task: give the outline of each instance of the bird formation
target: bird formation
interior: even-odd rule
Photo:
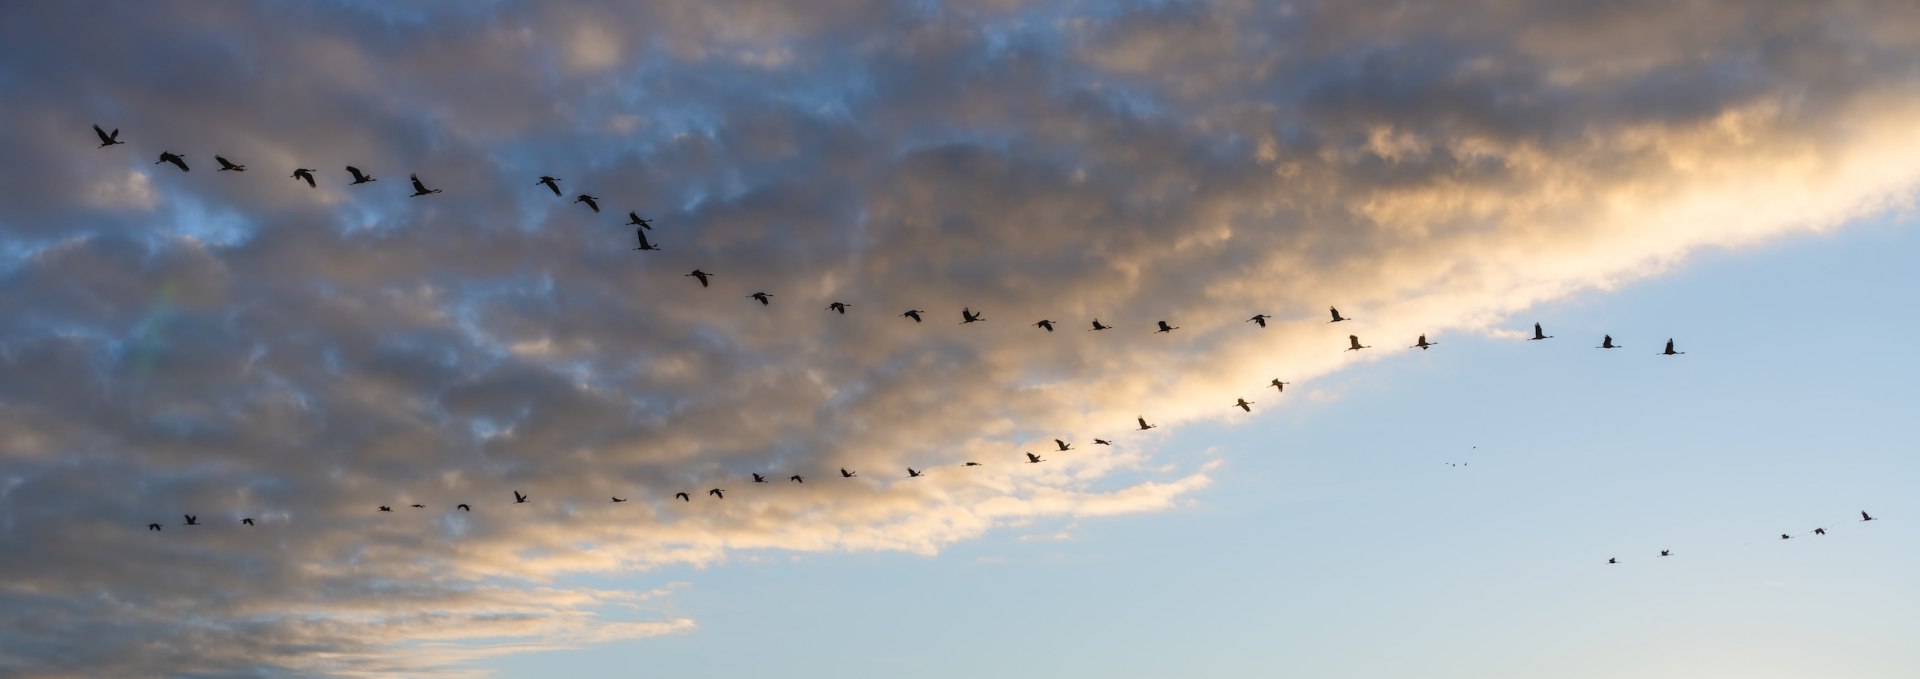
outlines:
[[[1825,527],[1816,527],[1810,531],[1810,535],[1823,536],[1829,534]],[[1860,522],[1865,522],[1878,520],[1865,511],[1860,511]],[[1656,558],[1673,556],[1671,549],[1660,549]],[[1788,533],[1781,533],[1778,540],[1792,540],[1795,535]],[[1607,560],[1607,564],[1618,564],[1622,562],[1616,557],[1612,557]]]

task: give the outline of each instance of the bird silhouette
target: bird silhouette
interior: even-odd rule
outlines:
[[[1138,425],[1138,430],[1144,431],[1158,426],[1149,424],[1144,420],[1144,417],[1137,417]]]
[[[1238,407],[1242,409],[1246,412],[1250,412],[1251,410],[1250,405],[1253,403],[1239,397],[1233,407]]]
[[[1665,557],[1670,556],[1670,550],[1666,550],[1662,549],[1664,550],[1660,550],[1659,557]]]
[[[916,478],[922,476],[923,472],[918,471],[911,467],[906,467],[910,478]]]
[[[391,512],[392,510],[390,506],[382,505],[378,507],[378,512]]]
[[[542,175],[536,183],[536,185],[544,185],[550,189],[555,196],[559,197],[564,196],[556,183],[562,179]]]
[[[584,203],[596,214],[600,212],[597,202],[597,198],[584,193],[578,195],[573,203]]]
[[[365,173],[353,166],[346,166],[346,170],[353,176],[354,180],[350,185],[355,185],[377,181],[377,179]]]
[[[636,235],[639,245],[632,249],[642,251],[656,251],[662,249],[657,246],[650,243],[646,237],[644,229],[636,229]]]
[[[1607,563],[1610,564],[1617,564],[1618,562],[1616,558],[1610,558]]]
[[[1035,323],[1034,326],[1042,329],[1048,332],[1054,332],[1053,321],[1044,319]]]
[[[963,320],[960,324],[965,324],[983,321],[984,319],[983,315],[972,312],[969,307],[963,307]]]
[[[123,144],[127,142],[117,140],[120,130],[117,128],[110,133],[105,131],[96,124],[92,126],[101,143],[98,148],[104,148],[112,145]]]
[[[756,292],[747,296],[758,301],[765,306],[770,305],[770,297],[774,295],[770,293],[760,292]]]
[[[1343,317],[1336,308],[1329,306],[1331,317],[1330,323],[1333,323],[1351,320],[1351,319]]]
[[[1257,314],[1247,320],[1246,322],[1255,322],[1259,327],[1263,328],[1267,327],[1267,319],[1271,316],[1267,314]]]
[[[724,490],[719,488],[709,489],[708,494],[720,499],[724,499]]]
[[[1036,463],[1043,462],[1044,459],[1030,452],[1027,452],[1026,455],[1028,459],[1028,463]]]
[[[409,505],[413,508],[420,509],[424,508],[423,504],[414,503],[414,504]]]
[[[844,316],[846,308],[851,305],[840,302],[833,302],[827,306],[826,310],[835,311]]]
[[[1686,352],[1675,352],[1674,341],[1670,338],[1665,345],[1664,351],[1658,355],[1684,355]]]
[[[317,188],[317,183],[312,173],[313,170],[306,168],[297,168],[290,177],[299,180],[304,180],[309,184],[310,188]]]
[[[244,525],[251,526],[255,525],[255,521],[249,517],[247,518],[243,518],[240,522]]]
[[[218,171],[227,171],[244,172],[247,168],[243,165],[234,164],[221,156],[216,155],[215,160],[221,167]]]
[[[1826,531],[1822,528],[1817,528],[1812,531],[1814,535],[1825,535]]]
[[[1166,321],[1162,320],[1157,322],[1158,326],[1156,333],[1169,333],[1173,330],[1180,329],[1176,326],[1170,326]]]
[[[159,157],[155,164],[170,163],[174,165],[184,172],[190,171],[182,156],[167,152],[163,152]]]
[[[853,472],[846,469],[847,468],[842,467],[839,471],[843,478],[852,478],[856,476],[858,472]]]
[[[1057,444],[1058,451],[1063,452],[1069,451],[1071,448],[1071,444],[1057,438],[1053,440]]]
[[[1283,393],[1285,385],[1290,384],[1290,382],[1283,382],[1275,378],[1269,384],[1277,389],[1276,390]]]
[[[1541,324],[1535,322],[1534,327],[1534,336],[1527,339],[1532,340],[1544,340],[1552,337],[1543,334],[1543,330]]]
[[[1623,345],[1615,345],[1610,335],[1603,335],[1603,344],[1595,348],[1609,349],[1622,348]]]
[[[1876,520],[1876,518],[1871,516],[1865,511],[1860,512],[1863,522],[1868,521]]]
[[[804,479],[803,476],[797,474],[790,476],[789,481],[797,483],[804,483]]]
[[[768,483],[767,479],[761,475],[757,473],[752,473],[751,475],[754,483]]]
[[[162,527],[161,524],[155,523],[151,523],[146,527],[151,531],[162,531]]]
[[[1784,533],[1780,535],[1780,539],[1782,540],[1786,540],[1791,539],[1791,536]]]
[[[650,220],[639,217],[636,212],[630,210],[629,214],[630,220],[627,224],[636,226],[644,229],[651,230],[652,228]]]
[[[1088,331],[1097,331],[1111,329],[1112,326],[1103,325],[1097,318],[1092,321],[1092,326]]]
[[[967,461],[969,462],[965,462],[963,466],[973,467],[976,466],[982,466],[981,463],[976,462],[972,461]]]
[[[515,498],[515,503],[526,503],[529,497],[514,490],[513,494]]]
[[[410,179],[415,192],[410,197],[417,197],[441,193],[441,189],[428,189],[415,174],[411,174]]]
[[[1097,438],[1093,439],[1093,443],[1099,445],[1106,445],[1110,446],[1113,444],[1109,441],[1104,439]]]
[[[924,311],[916,309],[910,309],[900,315],[903,317],[909,318],[918,323],[923,321],[921,314]]]
[[[690,502],[690,497],[688,493],[684,492],[678,492],[674,494],[674,498],[680,499],[687,502]]]
[[[1431,343],[1427,341],[1425,335],[1420,335],[1415,345],[1410,346],[1409,348],[1417,348],[1425,350],[1438,344],[1436,343]]]
[[[456,505],[457,510],[470,512],[471,510],[470,505],[464,503]]]
[[[684,276],[695,277],[704,288],[709,287],[709,278],[713,275],[698,269],[696,269]]]
[[[1350,342],[1350,346],[1346,351],[1355,351],[1367,348],[1371,348],[1370,345],[1361,345],[1356,335],[1350,335],[1349,338]]]
[[[610,503],[620,503],[627,502],[627,499],[620,498],[616,496],[610,496]]]

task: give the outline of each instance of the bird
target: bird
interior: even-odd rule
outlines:
[[[1267,314],[1257,314],[1247,320],[1246,322],[1255,322],[1259,327],[1263,328],[1267,327],[1266,319],[1271,316]]]
[[[661,249],[658,246],[651,244],[646,237],[643,229],[636,229],[636,234],[639,245],[632,249],[644,251],[656,251]]]
[[[184,172],[190,171],[182,156],[168,152],[164,152],[159,156],[159,160],[153,164],[171,163]]]
[[[1104,439],[1097,438],[1093,439],[1093,443],[1099,445],[1106,445],[1110,446],[1113,444],[1109,441]]]
[[[113,145],[126,143],[117,139],[120,132],[118,128],[114,129],[111,133],[105,131],[96,124],[92,126],[101,142],[98,148],[104,148]]]
[[[222,166],[218,171],[227,171],[244,172],[247,168],[243,165],[238,165],[231,162],[221,156],[217,155],[215,157],[216,162]]]
[[[800,475],[797,474],[790,476],[789,481],[797,483],[804,483],[804,478]]]
[[[843,315],[845,314],[846,308],[851,305],[840,302],[834,302],[829,304],[826,310],[835,311]]]
[[[515,498],[515,503],[527,503],[528,496],[522,494],[515,490],[513,494]]]
[[[1034,326],[1042,329],[1048,332],[1054,332],[1053,321],[1044,319],[1035,323]]]
[[[1553,336],[1547,336],[1543,334],[1543,330],[1540,323],[1534,323],[1534,336],[1527,339],[1532,340],[1541,340],[1550,338]]]
[[[1418,348],[1425,350],[1432,346],[1438,345],[1435,343],[1431,343],[1427,341],[1425,335],[1420,335],[1415,345],[1410,346],[1409,348]]]
[[[1044,459],[1030,452],[1027,452],[1026,455],[1028,459],[1028,463],[1036,463],[1043,462]]]
[[[983,315],[972,312],[969,307],[963,307],[963,320],[960,324],[965,324],[972,323],[984,320]]]
[[[1092,326],[1089,331],[1097,331],[1111,329],[1112,326],[1103,325],[1097,318],[1092,321]]]
[[[378,506],[378,512],[390,512],[392,511],[390,507],[385,505]]]
[[[1812,531],[1814,535],[1825,535],[1826,531],[1822,528],[1817,528]]]
[[[1676,352],[1674,346],[1674,342],[1671,338],[1666,342],[1664,351],[1658,355],[1684,355],[1686,352]]]
[[[1346,351],[1355,351],[1366,348],[1370,348],[1370,345],[1363,346],[1359,342],[1357,335],[1350,335],[1349,338],[1350,342],[1350,346]]]
[[[1250,405],[1253,403],[1239,397],[1233,407],[1238,407],[1242,409],[1246,412],[1251,412]]]
[[[244,525],[251,526],[255,525],[255,521],[249,517],[247,518],[243,518],[240,522]]]
[[[1170,326],[1166,321],[1162,320],[1157,322],[1158,326],[1156,333],[1169,333],[1173,330],[1180,329],[1176,326]]]
[[[1659,557],[1665,557],[1670,556],[1670,550],[1666,550],[1662,549],[1664,550],[1660,550]]]
[[[424,508],[423,504],[416,503],[409,505],[413,508]]]
[[[963,466],[973,467],[976,466],[982,466],[981,463],[976,462],[972,461],[967,461],[969,462],[965,462]]]
[[[922,316],[923,310],[911,309],[901,314],[901,317],[909,318],[913,320],[917,323],[923,322]]]
[[[467,504],[463,503],[456,505],[456,508],[461,511],[465,511],[470,512],[472,508]]]
[[[1791,536],[1784,533],[1780,535],[1780,539],[1783,540],[1787,540],[1791,538]]]
[[[441,189],[428,189],[419,179],[416,174],[411,174],[410,179],[415,192],[410,197],[417,197],[441,193]]]
[[[677,492],[674,496],[675,498],[680,499],[687,502],[690,502],[690,497],[688,493],[684,492]]]
[[[910,478],[916,478],[922,476],[923,472],[916,470],[911,467],[906,467]]]
[[[1277,389],[1276,390],[1283,393],[1285,385],[1290,384],[1290,382],[1283,382],[1275,378],[1269,384]]]
[[[1860,513],[1862,517],[1862,522],[1876,520],[1875,517],[1870,516],[1867,512],[1861,511]]]
[[[162,528],[161,524],[155,523],[151,523],[146,527],[151,531],[161,531]]]
[[[842,467],[839,471],[843,478],[852,478],[856,476],[858,472],[853,472],[846,469],[847,468]]]
[[[696,269],[684,276],[694,277],[699,281],[703,288],[709,287],[709,277],[713,275],[698,269]]]
[[[596,214],[600,212],[597,202],[597,198],[583,193],[576,197],[575,203],[584,203]]]
[[[1337,309],[1330,306],[1329,308],[1332,319],[1328,322],[1332,323],[1353,320],[1348,318],[1343,317]]]
[[[616,496],[610,496],[611,500],[610,504],[611,503],[620,503],[627,502],[627,499],[620,498]]]
[[[756,292],[747,296],[758,301],[765,306],[770,305],[769,297],[774,296],[770,293],[760,292]]]
[[[542,175],[536,183],[536,185],[546,185],[557,197],[564,196],[556,183],[561,179]]]
[[[310,188],[317,188],[317,184],[313,175],[313,170],[306,168],[297,168],[290,177],[299,180],[304,180],[309,184]]]
[[[1603,343],[1598,348],[1607,349],[1622,348],[1622,345],[1615,345],[1610,335],[1603,335]]]
[[[724,489],[714,488],[708,491],[708,494],[720,499],[724,499]]]
[[[630,221],[626,224],[637,226],[644,229],[651,230],[651,224],[650,220],[644,219],[638,216],[637,212],[631,211],[629,213]]]
[[[376,181],[378,180],[370,175],[364,173],[354,166],[346,166],[346,170],[354,177],[354,181],[349,184],[354,185]]]
[[[1158,426],[1149,424],[1144,420],[1144,417],[1137,417],[1138,425],[1138,430],[1144,431]]]
[[[757,473],[752,473],[751,475],[754,483],[768,483],[767,479],[763,476]]]
[[[1056,438],[1054,441],[1058,447],[1058,451],[1063,452],[1069,451],[1071,448],[1071,444]]]
[[[1616,564],[1618,563],[1616,558],[1610,558],[1607,563],[1610,564]]]

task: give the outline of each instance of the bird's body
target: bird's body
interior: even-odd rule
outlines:
[[[1250,412],[1251,410],[1250,405],[1253,403],[1239,397],[1233,407],[1237,407],[1246,412]]]
[[[198,520],[196,515],[183,515],[184,519],[184,525],[193,526],[198,525]]]
[[[425,508],[423,504],[415,503],[410,505],[412,508],[421,509]]]
[[[307,182],[311,188],[317,188],[317,183],[312,173],[313,170],[306,168],[297,168],[290,177],[299,180],[303,180]]]
[[[911,478],[916,478],[922,476],[923,472],[918,471],[911,467],[906,467],[910,479]]]
[[[1180,329],[1176,326],[1170,326],[1165,320],[1157,321],[1158,329],[1155,333],[1169,333],[1173,330]]]
[[[709,489],[708,494],[715,497],[719,499],[724,499],[724,490],[719,488]]]
[[[215,160],[221,167],[218,171],[226,171],[245,172],[246,166],[233,163],[221,156],[216,155]]]
[[[1420,335],[1415,345],[1410,346],[1409,348],[1417,348],[1425,350],[1438,344],[1436,343],[1429,343],[1424,335]]]
[[[1532,340],[1542,340],[1552,338],[1551,336],[1544,335],[1542,327],[1540,323],[1534,323],[1534,336],[1527,339]]]
[[[441,193],[441,189],[428,189],[415,173],[409,176],[415,192],[410,197],[417,197]]]
[[[756,292],[747,296],[758,301],[765,306],[770,305],[770,297],[774,295],[770,293],[760,292]]]
[[[970,310],[970,307],[963,307],[963,320],[960,324],[966,324],[983,321],[984,319],[983,314],[978,314]]]
[[[1370,345],[1361,345],[1356,335],[1349,335],[1350,345],[1347,351],[1357,351],[1366,348],[1370,348]]]
[[[162,531],[162,527],[161,524],[155,523],[150,523],[147,527],[149,531]]]
[[[1862,522],[1870,521],[1877,520],[1865,511],[1861,511],[1860,513],[1862,517]]]
[[[1666,550],[1662,549],[1664,550],[1660,550],[1659,555],[1661,557],[1665,557],[1670,556],[1670,550]]]
[[[1109,441],[1104,439],[1098,438],[1093,439],[1093,443],[1099,445],[1106,445],[1110,446],[1113,444]]]
[[[597,198],[584,193],[578,195],[573,203],[584,203],[596,214],[600,212],[597,202]]]
[[[839,473],[841,474],[843,478],[852,478],[856,476],[857,472],[850,471],[843,467],[839,469]]]
[[[757,473],[751,474],[754,483],[768,483],[767,479],[763,476]]]
[[[1097,331],[1111,329],[1112,326],[1103,325],[1097,318],[1092,321],[1092,326],[1089,331]]]
[[[249,517],[241,519],[241,524],[249,526],[254,526],[255,524],[254,520]]]
[[[638,246],[632,249],[640,251],[656,251],[661,249],[658,246],[650,243],[645,234],[645,230],[636,228],[636,233]]]
[[[1071,450],[1071,445],[1063,440],[1057,438],[1053,440],[1056,444],[1058,451],[1063,452]]]
[[[168,152],[163,152],[159,157],[155,164],[170,163],[179,169],[184,172],[190,171],[182,156]]]
[[[826,310],[835,311],[844,316],[846,308],[851,305],[841,302],[831,302],[826,308]]]
[[[1252,322],[1257,324],[1261,328],[1267,327],[1267,319],[1271,316],[1267,314],[1257,314],[1247,320],[1247,322]]]
[[[1275,378],[1269,384],[1277,389],[1276,390],[1283,393],[1285,385],[1290,384],[1290,382],[1283,382]]]
[[[651,230],[651,221],[638,216],[637,212],[629,211],[630,221],[626,224],[636,226],[644,229]]]
[[[616,496],[610,496],[610,503],[620,503],[627,502],[627,499],[620,498]]]
[[[1610,335],[1603,335],[1603,344],[1596,348],[1609,349],[1622,348],[1622,345],[1615,345]]]
[[[1786,540],[1791,539],[1791,536],[1788,534],[1781,534],[1780,537],[1781,540]]]
[[[1028,459],[1028,463],[1034,463],[1036,464],[1044,461],[1044,459],[1030,452],[1026,452],[1026,456]]]
[[[1144,419],[1144,417],[1137,417],[1138,427],[1138,431],[1144,431],[1158,426],[1149,424]]]
[[[909,318],[913,320],[917,323],[923,322],[922,316],[923,310],[911,309],[901,314],[902,317]]]
[[[378,512],[391,512],[392,510],[390,506],[382,505],[378,507]]]
[[[529,497],[514,490],[513,494],[515,498],[515,503],[526,503]]]
[[[464,503],[456,505],[457,510],[470,512],[471,510],[470,505]]]
[[[1049,332],[1054,332],[1053,322],[1050,320],[1043,319],[1035,323],[1034,326]]]
[[[976,462],[972,461],[967,461],[969,462],[965,462],[963,466],[973,467],[976,466],[981,466],[981,463]]]
[[[1343,317],[1337,309],[1331,306],[1329,307],[1331,318],[1330,323],[1334,323],[1351,320],[1351,319]]]
[[[796,474],[789,477],[790,482],[800,483],[804,483],[804,479],[803,476]]]
[[[549,176],[541,176],[535,185],[545,185],[551,190],[553,194],[559,197],[564,196],[557,184],[560,179]]]
[[[1664,350],[1660,355],[1665,355],[1669,356],[1674,355],[1682,355],[1686,352],[1679,352],[1675,351],[1674,341],[1671,338],[1666,342]]]
[[[698,269],[695,270],[684,276],[695,277],[704,288],[709,287],[709,278],[713,275]]]
[[[113,145],[124,144],[126,143],[117,139],[120,132],[118,128],[114,129],[111,133],[105,131],[96,124],[92,126],[101,143],[98,148],[104,148]]]
[[[1610,558],[1607,563],[1610,564],[1616,564],[1618,563],[1617,558]]]
[[[690,495],[685,492],[678,492],[673,496],[677,499],[680,499],[687,502],[690,502]]]
[[[377,181],[377,179],[353,166],[346,166],[346,169],[354,179],[349,185],[355,185]]]

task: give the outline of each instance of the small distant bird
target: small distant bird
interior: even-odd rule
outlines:
[[[1660,550],[1659,557],[1665,557],[1670,556],[1670,550],[1666,550],[1662,549],[1664,550]]]
[[[1109,441],[1104,439],[1097,438],[1093,439],[1093,443],[1099,445],[1106,445],[1110,446],[1113,444]]]
[[[515,503],[527,503],[528,496],[522,494],[515,490],[513,494],[515,498]]]
[[[1350,346],[1346,351],[1355,351],[1367,348],[1371,348],[1370,345],[1361,345],[1356,335],[1350,335],[1349,338],[1350,342]]]
[[[1112,326],[1103,325],[1097,318],[1092,321],[1092,326],[1089,331],[1097,331],[1111,329]]]
[[[909,474],[909,478],[916,478],[922,476],[924,472],[921,472],[910,467],[906,467]]]
[[[1137,417],[1138,425],[1138,430],[1144,431],[1158,426],[1149,424],[1144,420],[1144,417]]]
[[[466,511],[471,512],[471,507],[467,504],[463,503],[456,505],[456,508],[461,511]]]
[[[317,184],[311,169],[305,168],[297,168],[290,177],[299,180],[304,180],[309,184],[310,188],[317,188]]]
[[[1410,346],[1409,348],[1418,348],[1425,350],[1433,346],[1437,345],[1437,343],[1431,343],[1427,341],[1425,335],[1420,335],[1415,345]]]
[[[378,180],[370,175],[364,173],[354,166],[346,166],[346,170],[353,176],[354,180],[350,185],[354,185],[372,182]]]
[[[1608,349],[1622,348],[1622,345],[1615,345],[1610,335],[1603,335],[1603,344],[1596,348]]]
[[[148,530],[153,531],[162,531],[162,527],[161,524],[155,523],[149,523],[148,526]],[[123,141],[118,143],[124,143]],[[117,129],[116,132],[117,135]]]
[[[1053,440],[1057,444],[1058,451],[1063,452],[1069,451],[1071,448],[1071,444],[1057,438]]]
[[[1169,333],[1173,330],[1180,329],[1176,326],[1170,326],[1166,321],[1162,320],[1157,322],[1158,326],[1156,333]]]
[[[846,308],[851,305],[840,302],[834,302],[829,304],[826,310],[835,311],[844,316]]]
[[[1267,327],[1267,319],[1271,316],[1267,314],[1257,314],[1247,320],[1247,322],[1255,322],[1259,327],[1263,328]]]
[[[843,467],[839,471],[843,478],[852,478],[856,476],[857,472],[850,471]]]
[[[561,179],[548,176],[541,176],[535,185],[545,185],[558,197],[563,195],[557,183]]]
[[[1674,346],[1674,342],[1671,338],[1666,342],[1664,351],[1658,355],[1684,355],[1686,352],[1676,352]]]
[[[627,502],[627,499],[619,498],[616,496],[610,496],[611,502],[609,503],[620,503]]]
[[[1034,326],[1042,329],[1048,332],[1054,332],[1053,321],[1044,319],[1035,323]]]
[[[1028,459],[1028,463],[1035,463],[1044,462],[1043,458],[1040,457],[1030,452],[1027,452],[1026,455]]]
[[[709,277],[713,275],[698,269],[696,269],[684,276],[694,277],[699,281],[703,288],[709,287]]]
[[[1616,558],[1610,558],[1607,563],[1610,564],[1616,564],[1618,563]]]
[[[416,503],[411,505],[412,508],[424,508],[424,506],[425,505]]]
[[[765,306],[770,305],[770,297],[774,295],[770,293],[760,292],[756,292],[747,296],[758,301]]]
[[[752,473],[751,475],[754,483],[768,483],[767,479],[761,475],[757,473]]]
[[[390,512],[393,510],[388,506],[382,505],[378,507],[378,512]]]
[[[1277,389],[1276,390],[1283,393],[1285,385],[1290,384],[1290,382],[1283,382],[1275,378],[1269,384]]]
[[[231,162],[221,156],[215,155],[216,162],[222,166],[218,171],[227,171],[244,172],[247,168],[243,165],[238,165]]]
[[[98,148],[104,148],[113,145],[126,143],[117,139],[120,132],[118,128],[114,129],[111,133],[105,131],[96,124],[92,126],[101,142]]]
[[[963,320],[961,324],[965,324],[983,321],[984,319],[983,315],[971,311],[969,307],[963,307]]]
[[[714,488],[709,490],[708,493],[710,495],[720,499],[724,499],[723,489]]]
[[[644,229],[636,229],[636,235],[639,245],[632,249],[642,251],[656,251],[661,249],[658,246],[651,244],[646,237]]]
[[[247,518],[243,518],[240,522],[244,525],[251,526],[255,525],[255,521],[249,517]]]
[[[1337,309],[1330,306],[1329,308],[1332,319],[1328,322],[1332,323],[1346,321],[1351,319],[1343,317]]]
[[[597,202],[597,198],[583,193],[576,197],[575,203],[584,203],[596,214],[600,212]]]
[[[1813,530],[1813,534],[1818,535],[1825,535],[1826,531],[1822,528],[1817,528]]]
[[[901,314],[901,316],[914,320],[916,323],[923,322],[922,316],[923,310],[911,309]]]
[[[1251,403],[1243,398],[1238,398],[1236,404],[1232,407],[1238,407],[1242,409],[1246,412],[1250,412],[1250,407]]]
[[[1541,340],[1551,338],[1551,336],[1544,335],[1542,327],[1540,323],[1534,323],[1534,336],[1527,339],[1532,340]]]
[[[1791,536],[1787,534],[1781,534],[1780,539],[1783,540],[1787,540],[1791,538]]]
[[[417,174],[411,174],[410,179],[415,192],[410,197],[417,197],[441,193],[441,189],[428,189],[417,176]]]
[[[627,224],[637,226],[643,229],[651,230],[652,229],[650,220],[639,217],[636,212],[630,210],[629,214],[630,220]]]
[[[1876,520],[1875,517],[1870,516],[1866,511],[1859,512],[1863,518],[1862,517],[1862,522]]]
[[[797,474],[790,476],[789,481],[797,483],[804,483],[804,478],[800,475]]]
[[[690,502],[690,495],[685,492],[677,492],[674,496],[675,498],[680,499],[687,502]]]
[[[159,160],[153,164],[171,163],[177,167],[183,172],[190,171],[187,165],[184,161],[183,157],[169,152],[164,152],[159,156]]]
[[[982,466],[981,463],[976,462],[972,461],[967,461],[969,462],[965,462],[963,466],[973,467],[974,466]]]

